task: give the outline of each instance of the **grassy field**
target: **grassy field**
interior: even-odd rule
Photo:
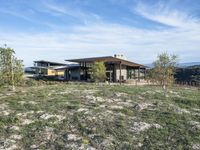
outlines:
[[[0,149],[59,149],[86,149],[90,150],[99,149],[166,149],[200,149],[200,93],[197,89],[183,88],[175,88],[169,89],[166,97],[160,88],[152,86],[139,87],[123,86],[94,85],[88,84],[83,85],[75,84],[57,84],[53,85],[45,85],[22,88],[18,88],[15,93],[4,90],[0,90]]]

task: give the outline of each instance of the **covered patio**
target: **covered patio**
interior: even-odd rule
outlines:
[[[146,67],[143,65],[126,60],[110,56],[105,56],[107,57],[96,57],[77,59],[69,59],[65,61],[72,62],[80,64],[79,65],[80,80],[82,80],[89,81],[91,78],[91,69],[92,65],[96,62],[104,62],[106,67],[106,71],[107,81],[114,82],[119,82],[121,83],[127,80],[134,79],[136,79],[140,81],[140,79],[144,79],[146,75]]]

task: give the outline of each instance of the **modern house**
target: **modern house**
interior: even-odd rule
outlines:
[[[121,82],[133,79],[141,80],[139,79],[145,78],[146,71],[146,67],[144,65],[136,63],[127,60],[122,56],[124,55],[116,55],[113,57],[114,56],[96,57],[87,58],[77,59],[70,59],[65,61],[76,63],[77,65],[67,67],[65,73],[65,79],[68,80],[91,81],[91,66],[96,62],[104,62],[104,63],[106,67],[106,72],[107,80],[111,82]]]
[[[35,74],[38,76],[48,77],[63,76],[64,78],[66,67],[67,67],[66,64],[54,62],[46,61],[42,60],[38,60],[40,61],[34,61],[34,67],[33,67],[35,70]]]

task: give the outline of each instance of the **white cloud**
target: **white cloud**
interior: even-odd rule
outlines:
[[[18,55],[23,59],[24,59],[26,64],[30,65],[33,60],[40,59],[46,59],[56,61],[62,61],[62,62],[66,59],[76,57],[76,58],[81,57],[99,56],[108,55],[112,55],[116,53],[121,53],[127,56],[130,60],[135,61],[141,63],[148,63],[154,60],[157,54],[166,51],[179,55],[182,61],[192,61],[198,60],[200,55],[199,48],[200,31],[187,31],[179,29],[173,29],[162,31],[145,30],[114,24],[110,24],[106,23],[104,24],[92,25],[92,24],[84,26],[77,26],[69,33],[56,32],[35,34],[27,33],[23,34],[19,33],[1,34],[0,37],[0,41],[2,41],[15,49]]]
[[[70,6],[70,5],[66,0],[65,4],[61,4],[63,5],[47,0],[49,1],[42,1],[43,7],[43,9],[38,11],[43,11],[48,13],[54,16],[57,16],[66,17],[66,16],[74,18],[79,20],[86,24],[90,22],[99,21],[101,21],[102,18],[98,15],[94,13],[83,11],[80,9],[77,8],[79,7]]]
[[[41,59],[46,59],[52,61],[57,61],[64,62],[65,59],[83,57],[113,55],[116,53],[124,54],[131,60],[140,63],[149,63],[153,61],[158,53],[165,51],[179,55],[181,61],[189,62],[190,61],[200,61],[200,55],[199,46],[200,32],[199,23],[197,19],[185,13],[180,12],[177,10],[171,10],[168,8],[163,6],[159,6],[158,9],[154,8],[150,8],[143,4],[139,4],[135,10],[140,15],[151,20],[175,27],[159,30],[154,30],[138,28],[117,24],[113,24],[108,22],[104,22],[101,18],[91,13],[78,16],[80,15],[74,11],[58,5],[54,6],[48,6],[53,4],[48,4],[47,9],[52,13],[59,13],[62,15],[68,14],[82,20],[89,20],[91,21],[84,25],[76,25],[67,30],[62,28],[59,32],[60,26],[55,25],[51,25],[58,29],[50,32],[30,33],[20,33],[18,32],[12,33],[0,31],[0,41],[3,45],[5,43],[10,47],[14,48],[18,56],[25,61],[25,65],[31,65],[34,60]]]
[[[188,27],[190,28],[199,26],[200,20],[196,18],[191,14],[188,14],[188,12],[185,12],[180,10],[176,10],[171,8],[165,4],[161,3],[158,3],[155,5],[150,6],[143,3],[139,3],[133,9],[133,11],[146,18],[150,20],[154,21],[167,25],[177,27],[182,27],[186,28]]]

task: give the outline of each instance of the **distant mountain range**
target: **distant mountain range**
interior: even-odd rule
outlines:
[[[200,65],[200,62],[190,62],[186,63],[180,63],[178,66],[182,68],[188,67],[191,66]]]
[[[200,65],[200,62],[188,62],[186,63],[180,63],[179,62],[178,67],[183,68],[185,68],[191,66]],[[153,64],[145,64],[145,66],[147,66],[151,68],[153,67]]]

